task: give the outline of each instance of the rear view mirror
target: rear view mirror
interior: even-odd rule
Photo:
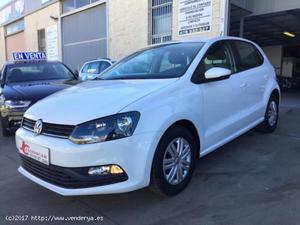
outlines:
[[[78,70],[75,70],[74,73],[75,78],[78,79],[79,78],[79,74]]]
[[[224,79],[229,78],[229,77],[231,74],[231,70],[224,68],[219,67],[215,67],[210,69],[205,72],[205,78],[208,80],[220,80]]]
[[[4,88],[5,85],[5,81],[4,80],[0,80],[0,88]]]
[[[4,78],[2,72],[2,70],[0,70],[0,89],[4,87]]]

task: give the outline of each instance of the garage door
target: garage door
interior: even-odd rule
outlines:
[[[22,32],[6,37],[6,56],[7,60],[11,61],[13,58],[13,52],[18,52],[25,51],[25,45],[24,36],[24,32]]]
[[[106,18],[106,8],[105,4],[104,4],[70,15],[62,18],[62,50],[63,62],[67,65],[73,70],[78,69],[82,66],[84,62],[101,57],[107,57],[107,45]]]

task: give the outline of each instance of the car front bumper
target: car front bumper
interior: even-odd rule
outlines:
[[[67,188],[57,184],[48,179],[44,179],[26,169],[21,165],[18,171],[26,177],[42,186],[62,195],[83,195],[106,194],[127,192],[139,189],[148,186],[150,181],[150,176],[153,156],[158,142],[159,133],[155,132],[145,133],[117,140],[94,144],[80,145],[75,144],[66,139],[55,138],[41,135],[36,136],[31,132],[21,128],[16,133],[16,139],[17,147],[23,141],[30,143],[48,148],[50,153],[50,166],[61,167],[67,169],[71,169],[85,167],[92,167],[106,165],[119,165],[125,172],[128,179],[124,180],[117,180],[116,183],[103,183],[98,186],[88,187],[82,187],[78,186],[75,188]]]
[[[12,110],[14,109],[6,109],[2,108],[0,109],[1,113],[1,117],[2,125],[5,129],[11,130],[15,130],[19,128],[21,124],[22,120],[24,114],[27,109],[24,108],[20,109]]]

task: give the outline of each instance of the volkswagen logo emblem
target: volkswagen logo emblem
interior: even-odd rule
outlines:
[[[39,120],[37,120],[34,126],[34,133],[37,135],[41,134],[43,126],[43,122],[40,118]]]

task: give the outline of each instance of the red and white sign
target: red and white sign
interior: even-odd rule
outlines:
[[[38,161],[47,165],[49,165],[49,149],[44,147],[42,147],[35,145],[27,143],[24,141],[20,140],[18,144],[19,148],[19,152],[24,155]]]

